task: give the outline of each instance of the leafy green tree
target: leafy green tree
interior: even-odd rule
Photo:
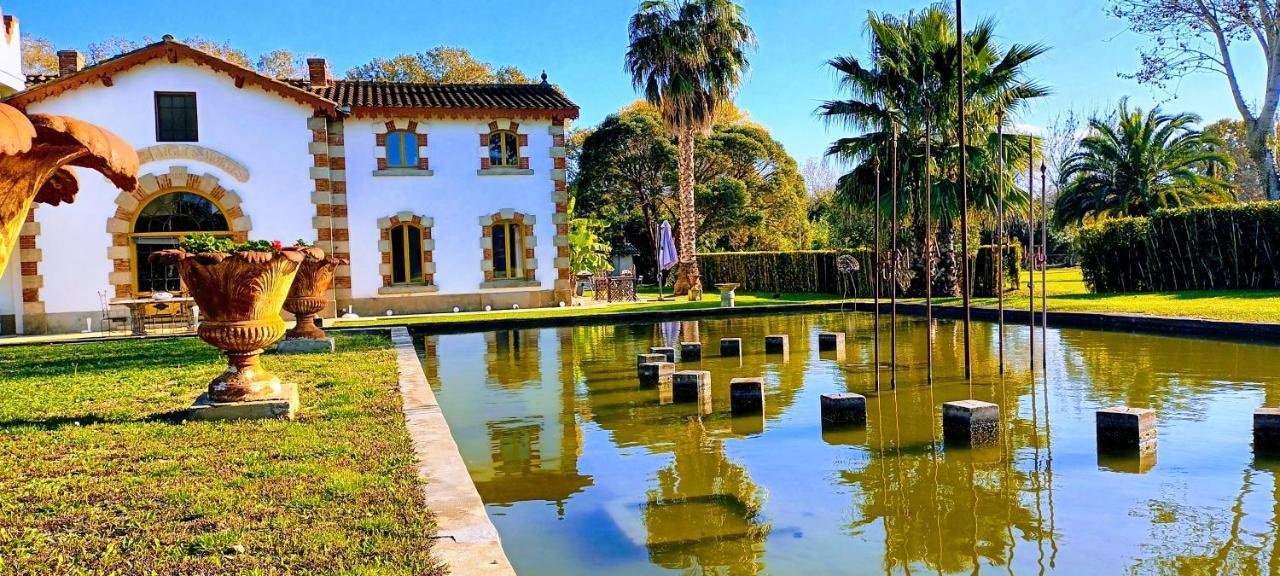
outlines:
[[[1230,156],[1234,167],[1221,176],[1236,189],[1236,197],[1242,201],[1259,201],[1267,199],[1266,191],[1258,177],[1260,171],[1248,146],[1247,139],[1247,129],[1243,121],[1224,118],[1205,127],[1204,132],[1222,139],[1223,145],[1219,150]],[[1274,147],[1274,137],[1269,145]]]
[[[611,247],[600,239],[599,232],[607,227],[608,223],[602,220],[576,215],[575,198],[570,198],[568,205],[569,225],[569,232],[568,237],[571,269],[576,272],[581,271],[611,271],[613,267],[609,258]]]
[[[479,61],[466,48],[439,46],[423,52],[398,55],[388,59],[378,58],[349,70],[346,74],[348,79],[411,82],[446,83],[475,83],[480,84],[503,83],[531,83],[530,79],[514,67],[496,67],[492,64]]]
[[[835,140],[826,153],[853,168],[838,180],[835,200],[854,209],[878,209],[887,218],[890,213],[892,197],[890,155],[895,132],[898,136],[899,212],[912,224],[917,244],[937,235],[940,257],[933,282],[936,292],[953,292],[958,289],[955,220],[963,210],[992,210],[998,205],[1001,180],[1007,205],[1025,204],[1025,195],[1014,180],[1017,166],[1024,165],[1031,143],[1028,137],[1005,136],[1005,171],[999,171],[997,125],[1002,116],[1006,122],[1029,101],[1049,94],[1047,89],[1026,78],[1026,65],[1045,51],[1043,46],[1015,44],[1004,50],[995,44],[994,22],[982,20],[957,40],[952,12],[940,4],[901,17],[872,13],[867,17],[871,41],[870,58],[843,56],[828,61],[850,99],[828,101],[820,106],[817,113],[832,125],[853,129],[859,134]],[[961,146],[957,140],[959,95],[955,63],[962,48],[965,52],[968,141],[963,143],[968,160],[969,206],[962,206],[958,171]],[[926,166],[932,173],[932,214],[936,222],[925,222],[924,189]],[[916,257],[913,268],[921,270],[920,250],[911,250]],[[931,138],[931,157],[925,158],[926,138]],[[874,166],[880,164],[879,198]],[[926,119],[932,119],[932,132],[926,136]]]
[[[578,165],[578,175],[573,184],[574,195],[586,212],[606,221],[614,233],[614,246],[628,243],[649,248],[641,260],[648,261],[656,257],[658,225],[663,218],[674,217],[674,203],[670,200],[668,181],[676,163],[677,149],[666,136],[660,120],[655,113],[643,111],[625,111],[608,117],[583,140]],[[637,228],[643,232],[643,236],[627,232]]]
[[[1091,134],[1083,139],[1077,152],[1066,159],[1062,177],[1068,184],[1060,192],[1055,205],[1055,219],[1060,224],[1079,223],[1089,219],[1124,216],[1144,216],[1159,208],[1186,206],[1232,201],[1235,197],[1232,187],[1224,179],[1211,175],[1216,170],[1225,171],[1232,166],[1231,157],[1220,150],[1224,144],[1220,138],[1193,128],[1201,119],[1192,113],[1166,114],[1158,107],[1145,112],[1139,108],[1130,108],[1126,100],[1121,100],[1114,124],[1096,118],[1090,121]]]
[[[281,49],[268,52],[258,57],[254,66],[255,70],[264,75],[279,79],[288,78],[302,78],[307,76],[306,66],[302,58],[294,55],[290,50]]]
[[[675,290],[679,294],[701,284],[695,250],[697,236],[695,199],[694,146],[695,135],[710,128],[718,105],[731,99],[748,67],[747,51],[755,45],[754,32],[744,21],[742,8],[730,0],[644,0],[630,22],[629,31],[630,43],[626,58],[626,65],[635,87],[644,91],[645,99],[658,108],[665,127],[676,135],[678,143],[678,175],[680,276]]]

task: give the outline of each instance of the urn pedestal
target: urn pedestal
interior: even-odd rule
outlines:
[[[287,332],[277,348],[278,352],[285,354],[323,352],[331,352],[335,350],[334,340],[327,337],[316,321],[317,315],[325,309],[329,302],[327,294],[332,285],[336,269],[340,265],[347,264],[346,260],[326,256],[318,248],[310,248],[303,251],[305,257],[299,268],[282,308],[295,315],[296,320],[295,327]]]
[[[223,351],[228,361],[228,368],[210,382],[207,392],[198,399],[189,413],[192,419],[292,418],[298,404],[296,388],[286,384],[260,364],[260,357],[264,348],[280,339],[286,331],[280,311],[304,255],[300,250],[287,249],[276,252],[256,252],[193,254],[180,250],[165,250],[152,255],[153,260],[174,264],[204,316],[196,334],[205,342]]]

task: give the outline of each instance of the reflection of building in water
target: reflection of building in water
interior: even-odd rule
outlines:
[[[436,361],[453,399],[449,407],[450,424],[482,499],[490,506],[529,501],[555,502],[562,513],[565,500],[593,483],[591,478],[577,473],[581,449],[581,431],[575,418],[572,346],[563,346],[556,339],[569,339],[570,331],[530,330],[447,336]],[[450,359],[449,348],[477,346],[483,337],[489,381],[481,383],[462,375],[474,375],[474,367],[461,365],[469,360],[462,354]],[[543,381],[543,367],[557,370],[557,377]]]

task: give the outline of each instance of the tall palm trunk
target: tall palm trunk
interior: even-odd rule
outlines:
[[[701,298],[700,273],[696,257],[697,222],[694,195],[694,149],[695,131],[693,127],[681,127],[678,136],[678,177],[679,225],[679,274],[674,290],[675,295],[689,294],[691,299]]]

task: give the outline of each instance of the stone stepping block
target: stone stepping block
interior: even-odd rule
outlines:
[[[651,353],[647,354],[637,354],[637,367],[643,364],[650,363],[663,362],[667,361],[665,354],[658,354]]]
[[[818,345],[819,351],[843,351],[845,347],[845,334],[840,332],[822,332],[818,334]]]
[[[668,362],[650,362],[652,363],[641,364],[638,368],[638,378],[642,386],[657,386],[664,382],[671,382],[675,371],[675,364]]]
[[[971,399],[943,403],[942,418],[945,442],[971,446],[984,446],[996,444],[999,437],[999,405],[992,403]]]
[[[1156,411],[1149,409],[1116,406],[1097,410],[1096,415],[1097,445],[1100,452],[1155,452],[1157,438],[1156,419]]]
[[[763,412],[764,407],[764,395],[763,388],[765,380],[761,377],[731,378],[730,385],[730,407],[733,414],[742,414]]]
[[[675,372],[672,379],[673,399],[676,403],[686,402],[711,403],[711,372],[702,370],[685,370]]]
[[[675,348],[671,347],[651,347],[648,351],[652,354],[663,354],[667,360],[664,361],[673,363],[676,362],[676,355]]]
[[[1254,450],[1256,454],[1262,454],[1272,456],[1280,456],[1280,408],[1272,407],[1260,407],[1253,414],[1253,434]]]
[[[786,335],[767,335],[764,340],[765,344],[765,352],[768,354],[781,354],[785,355],[789,354],[789,337]]]
[[[742,338],[722,338],[720,341],[720,352],[721,356],[741,356],[742,350]]]
[[[702,346],[700,342],[680,342],[680,355],[681,361],[696,361],[701,359],[702,355]]]
[[[866,398],[862,395],[855,393],[832,393],[820,395],[820,403],[822,424],[827,425],[866,425]]]

